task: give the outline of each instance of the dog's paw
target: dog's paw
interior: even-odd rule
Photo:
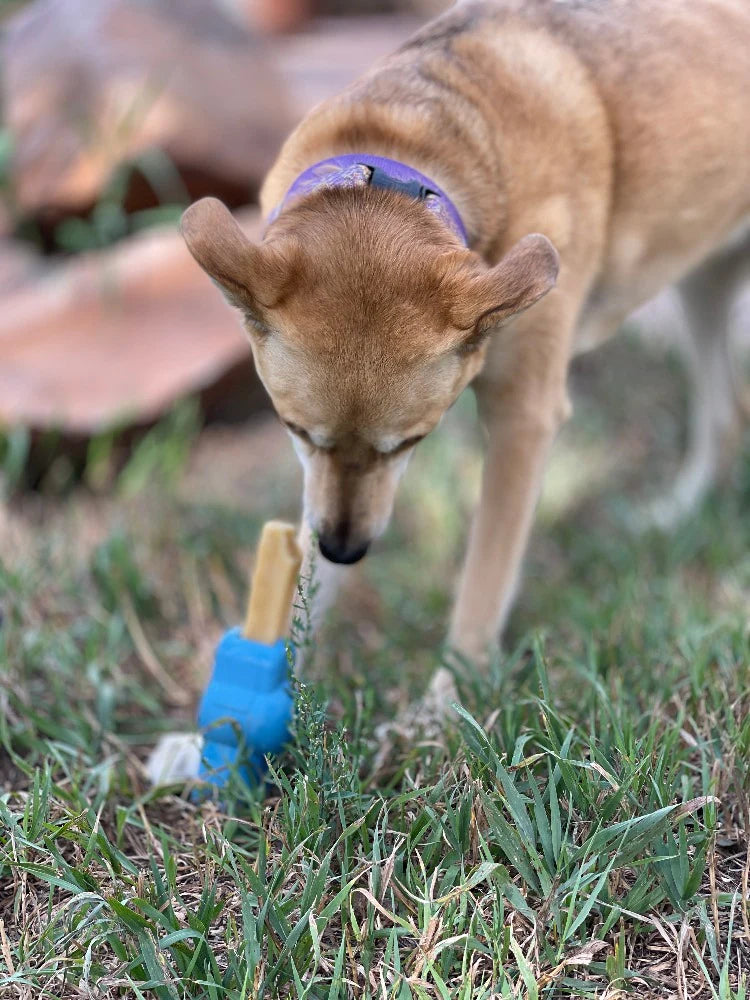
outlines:
[[[374,773],[380,771],[398,745],[429,744],[439,744],[444,733],[446,723],[449,718],[452,705],[458,701],[458,694],[452,673],[446,667],[439,667],[432,676],[430,683],[422,698],[411,703],[399,712],[395,719],[383,723],[376,727],[375,732],[378,749],[374,763]]]
[[[638,536],[654,531],[664,534],[671,534],[692,516],[698,510],[706,492],[703,488],[689,491],[685,490],[676,490],[655,499],[627,513],[624,518],[626,527],[633,535]]]
[[[449,716],[452,705],[460,700],[453,675],[446,667],[442,666],[435,671],[425,694],[419,703],[422,714],[423,725],[427,727],[437,727],[436,732],[442,732],[445,723]]]

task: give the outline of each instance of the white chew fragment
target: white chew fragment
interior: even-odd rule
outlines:
[[[169,733],[162,736],[146,762],[146,772],[151,785],[155,786],[188,780],[197,776],[199,768],[203,741],[199,733]]]

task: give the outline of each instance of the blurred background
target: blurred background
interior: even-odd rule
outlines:
[[[449,3],[426,0],[0,0],[0,577],[8,607],[14,591],[35,594],[23,620],[51,619],[67,627],[126,600],[125,622],[141,663],[151,664],[170,697],[183,705],[202,682],[194,664],[207,664],[217,633],[239,615],[259,523],[273,516],[299,517],[301,478],[286,435],[269,410],[237,318],[189,256],[175,227],[189,201],[211,193],[230,205],[251,234],[262,230],[256,204],[259,185],[286,134],[311,105],[337,91]],[[569,539],[583,526],[605,548],[622,512],[667,489],[684,445],[686,409],[683,373],[670,345],[677,317],[668,294],[637,317],[624,336],[573,365],[574,419],[564,430],[550,468],[521,602],[511,624],[511,635],[542,623],[567,628],[558,598],[574,576],[588,592],[602,559]],[[468,395],[440,431],[419,447],[399,498],[393,526],[345,599],[343,616],[363,649],[410,648],[416,675],[426,647],[439,645],[478,479],[480,452]],[[163,646],[156,659],[133,615],[143,615]],[[332,656],[345,676],[348,645],[339,633]],[[744,584],[720,588],[721,600],[744,601]],[[398,675],[405,690],[412,681],[408,671]]]

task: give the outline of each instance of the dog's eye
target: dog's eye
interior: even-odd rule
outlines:
[[[426,435],[422,434],[406,439],[385,454],[388,456],[394,456],[411,448],[423,439]]]
[[[310,444],[313,444],[309,435],[304,429],[289,421],[283,420],[281,421],[287,429],[300,438]]]
[[[329,442],[317,435],[314,437],[309,432],[292,422],[282,419],[282,422],[290,432],[316,450],[328,452],[334,450],[334,444]]]
[[[261,335],[266,336],[270,335],[271,331],[269,327],[261,320],[255,316],[249,313],[245,313],[244,318],[245,327],[249,331],[251,328]]]

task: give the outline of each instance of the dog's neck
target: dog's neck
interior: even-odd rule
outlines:
[[[379,122],[383,108],[346,102],[346,113],[332,120],[320,110],[321,122],[316,113],[304,120],[287,142],[277,162],[268,174],[260,195],[261,209],[269,220],[297,180],[318,162],[364,151],[371,157],[386,158],[406,165],[424,176],[450,200],[462,222],[469,247],[492,261],[498,258],[503,245],[506,216],[502,172],[496,160],[495,147],[486,141],[468,158],[465,153],[466,143],[439,144],[437,148],[418,140],[412,116],[404,114],[403,109],[388,109],[388,122]],[[422,122],[422,127],[431,133],[454,132],[453,125],[439,120],[432,125]]]
[[[386,157],[354,153],[326,158],[303,171],[295,180],[283,198],[269,214],[269,225],[279,216],[281,212],[299,199],[322,189],[370,187],[392,190],[421,202],[435,216],[467,247],[469,242],[465,226],[458,210],[452,200],[433,180],[406,163]]]

